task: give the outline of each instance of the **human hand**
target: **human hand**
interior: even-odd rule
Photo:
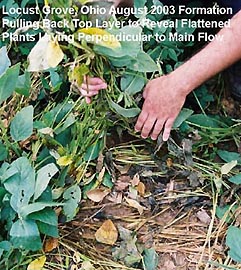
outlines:
[[[95,77],[84,76],[84,80],[82,84],[80,90],[79,88],[80,93],[84,96],[87,103],[90,104],[91,102],[91,97],[96,95],[98,94],[100,90],[108,88],[107,87],[107,85],[102,79]]]
[[[163,140],[166,141],[168,140],[173,124],[181,109],[185,101],[186,96],[185,91],[182,87],[180,83],[170,75],[163,76],[152,80],[146,85],[143,95],[144,100],[145,99],[142,109],[135,126],[135,130],[138,132],[141,132],[141,135],[144,139],[151,135],[151,139],[156,140],[163,129]]]

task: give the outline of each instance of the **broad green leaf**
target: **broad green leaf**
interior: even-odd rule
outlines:
[[[44,265],[46,261],[46,255],[45,257],[44,255],[34,260],[28,265],[27,270],[42,270]]]
[[[5,73],[0,77],[0,104],[4,101],[9,97],[10,97],[15,89],[17,80],[15,79],[18,77],[20,68],[20,64],[17,64],[7,69]]]
[[[134,6],[137,8],[144,8],[147,1],[148,0],[134,0]]]
[[[110,104],[113,109],[120,115],[124,117],[129,118],[137,116],[140,112],[140,109],[138,108],[134,108],[126,109],[122,107],[116,103],[112,101],[110,101]]]
[[[14,161],[8,169],[5,174],[4,185],[5,188],[11,195],[10,203],[12,208],[17,212],[24,206],[28,205],[30,199],[33,195],[35,190],[35,173],[29,161],[26,157],[21,157]]]
[[[7,53],[7,49],[5,45],[4,48],[3,46],[0,50],[0,76],[10,67],[11,63]]]
[[[233,260],[237,262],[241,262],[241,229],[233,226],[230,226],[227,232],[226,242],[227,246],[231,249],[228,252],[228,254]]]
[[[47,203],[48,202],[37,202],[35,203],[29,204],[25,206],[24,206],[19,210],[19,214],[21,217],[22,218],[26,218],[29,214],[40,211],[47,207],[51,207],[55,206],[64,205],[60,203],[55,203],[51,202]]]
[[[23,108],[21,111],[16,114],[11,123],[10,128],[10,133],[14,141],[21,141],[26,139],[32,135],[33,131],[33,106],[30,106]]]
[[[121,90],[126,93],[132,96],[141,91],[142,91],[143,87],[145,86],[146,80],[143,74],[138,72],[137,71],[134,75],[132,74],[124,74],[121,79]]]
[[[188,119],[188,123],[192,123],[202,127],[217,128],[226,127],[228,126],[224,123],[213,117],[201,114],[194,114],[196,115],[191,115]]]
[[[77,185],[76,185],[69,188],[64,192],[63,197],[65,200],[64,207],[63,205],[64,214],[66,215],[67,221],[69,221],[73,219],[77,212],[78,205],[81,199],[81,191],[79,186]]]
[[[1,241],[0,244],[0,259],[1,257],[2,256],[4,251],[10,252],[9,251],[11,250],[12,246],[10,242],[6,241]]]
[[[29,97],[30,93],[31,85],[31,81],[30,74],[29,72],[25,72],[24,74],[19,76],[17,80],[15,91],[18,93],[27,97]]]
[[[49,224],[38,221],[36,221],[37,224],[40,232],[43,234],[53,237],[57,238],[58,236],[59,238],[58,229],[58,228],[55,224],[54,226]]]
[[[217,153],[220,158],[226,162],[230,162],[234,160],[237,160],[240,164],[241,160],[241,156],[240,154],[236,152],[232,152],[224,150],[218,150]]]
[[[17,248],[28,250],[36,251],[41,249],[42,247],[41,240],[38,228],[34,220],[26,220],[18,219],[12,226],[10,232],[10,240],[14,247]]]
[[[170,48],[168,51],[169,53],[169,57],[176,62],[178,61],[178,57],[176,51],[174,49]]]
[[[182,123],[186,120],[192,115],[194,111],[186,108],[183,108],[180,112],[176,119],[175,120],[173,127],[173,128],[177,128],[181,126]]]
[[[237,164],[237,160],[232,160],[231,162],[224,164],[221,168],[221,174],[224,175],[228,174]]]
[[[95,45],[94,50],[99,54],[101,54],[109,57],[120,58],[127,56],[134,58],[136,58],[138,54],[141,49],[141,44],[140,40],[136,39],[136,41],[129,40],[129,41],[121,41],[121,46],[120,48],[115,48],[114,50],[109,48],[99,46]],[[120,29],[116,29],[109,32],[116,36],[118,36],[117,35],[121,37],[121,40],[124,40],[125,35],[126,36],[133,37],[141,35],[142,31],[142,28],[138,26],[139,27],[136,27],[126,26]],[[125,63],[124,66],[126,65]]]
[[[41,168],[37,173],[35,188],[34,199],[35,200],[39,198],[44,190],[46,189],[50,181],[54,175],[58,172],[58,168],[57,167],[54,163],[50,163]]]
[[[37,212],[32,213],[28,215],[28,218],[34,220],[40,221],[47,224],[54,226],[56,226],[58,225],[58,221],[57,216],[54,210],[48,207],[44,209]]]
[[[152,249],[145,249],[144,252],[144,269],[147,270],[156,270],[158,265],[158,255],[155,250],[156,249],[150,248]]]
[[[129,69],[140,72],[154,72],[158,70],[159,69],[157,65],[151,57],[146,53],[142,51],[140,51],[137,56],[135,60],[132,60],[130,64],[128,66]]]
[[[241,174],[237,174],[237,175],[230,177],[228,180],[233,183],[239,185],[241,184]]]

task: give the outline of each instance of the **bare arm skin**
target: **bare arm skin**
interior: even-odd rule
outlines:
[[[231,19],[231,28],[224,28],[218,33],[224,37],[222,42],[216,40],[210,43],[202,50],[174,71],[168,75],[157,78],[152,80],[147,84],[143,94],[145,100],[143,106],[142,111],[139,116],[135,128],[136,131],[141,132],[141,136],[146,139],[149,135],[154,140],[157,138],[161,131],[163,131],[163,140],[167,141],[169,137],[172,126],[184,103],[187,95],[194,89],[219,72],[223,70],[237,61],[241,58],[241,10]]]

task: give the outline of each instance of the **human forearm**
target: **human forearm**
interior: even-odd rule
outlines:
[[[231,27],[222,29],[219,33],[219,35],[223,36],[223,40],[221,41],[216,40],[208,44],[205,48],[195,55],[172,73],[170,75],[172,78],[182,84],[183,94],[187,95],[190,92],[204,82],[219,72],[223,70],[241,58],[241,27],[240,29],[241,21],[241,11],[232,18],[231,23]]]

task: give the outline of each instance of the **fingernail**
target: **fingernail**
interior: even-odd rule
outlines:
[[[105,89],[106,87],[107,89],[107,84],[105,83],[101,85],[101,88]]]
[[[169,137],[170,136],[163,136],[163,141],[167,141]]]

